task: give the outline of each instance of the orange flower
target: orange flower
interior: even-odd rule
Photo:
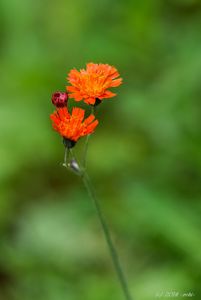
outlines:
[[[94,120],[96,116],[92,115],[92,114],[83,121],[85,112],[85,110],[77,107],[72,108],[72,114],[69,113],[67,107],[62,107],[64,108],[58,108],[54,113],[50,115],[50,117],[53,123],[52,124],[53,128],[65,139],[75,142],[81,137],[92,133],[98,124],[98,120]]]
[[[110,98],[116,95],[107,89],[119,86],[122,82],[122,78],[115,79],[120,76],[116,68],[107,64],[100,64],[88,63],[86,69],[81,69],[80,72],[75,69],[71,70],[68,77],[68,81],[70,82],[71,86],[67,86],[67,91],[71,93],[69,96],[77,101],[84,100],[88,104],[95,105],[97,100],[101,101],[105,98]]]

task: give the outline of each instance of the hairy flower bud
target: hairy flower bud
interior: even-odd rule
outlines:
[[[54,105],[58,108],[65,107],[67,105],[68,95],[68,94],[64,92],[58,92],[60,91],[53,93],[52,97],[52,101],[53,105]]]

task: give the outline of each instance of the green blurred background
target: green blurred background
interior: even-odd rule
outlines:
[[[112,231],[129,283],[134,299],[151,300],[163,293],[164,299],[173,291],[180,293],[177,299],[181,299],[184,293],[194,292],[194,299],[201,299],[200,283],[201,279],[201,183],[201,101],[201,2],[197,0],[132,0],[106,1],[78,0],[73,1],[1,0],[0,5],[0,55],[1,75],[0,136],[0,300],[79,300],[119,300],[123,299],[93,206],[79,178],[62,168],[63,146],[58,135],[52,130],[49,115],[53,110],[50,99],[54,90],[65,90],[67,72],[73,67],[82,68],[86,62],[108,63],[116,66],[124,80],[124,84],[115,90],[119,93],[116,98],[104,101],[98,108],[99,126],[90,141],[88,168]],[[83,145],[81,140],[76,147],[79,154]]]

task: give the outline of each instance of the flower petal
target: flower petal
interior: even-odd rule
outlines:
[[[77,101],[85,100],[83,101],[90,105],[94,105],[97,98],[100,99],[115,97],[113,96],[117,95],[107,90],[110,88],[117,87],[122,83],[122,78],[116,78],[120,76],[116,68],[107,64],[95,64],[91,62],[86,64],[86,69],[82,69],[79,71],[75,69],[71,70],[68,76],[68,80],[72,86],[67,86],[67,91],[70,92],[70,98],[74,98],[76,102]]]

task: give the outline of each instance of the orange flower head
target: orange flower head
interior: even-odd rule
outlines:
[[[67,86],[67,91],[70,92],[70,98],[74,98],[76,102],[83,100],[88,104],[95,105],[99,102],[106,98],[110,98],[116,95],[107,89],[119,86],[122,82],[122,78],[118,78],[119,74],[116,68],[107,64],[101,64],[87,63],[86,70],[82,69],[79,71],[75,69],[71,70],[67,78],[71,85],[72,86]]]
[[[84,118],[85,110],[77,107],[72,108],[72,114],[69,113],[67,107],[62,107],[64,108],[57,108],[57,109],[54,113],[50,115],[50,119],[52,120],[52,125],[55,130],[66,140],[70,142],[68,148],[72,147],[77,141],[80,137],[93,133],[94,130],[98,124],[98,120],[94,120],[95,116],[91,114],[91,115],[84,120]]]

